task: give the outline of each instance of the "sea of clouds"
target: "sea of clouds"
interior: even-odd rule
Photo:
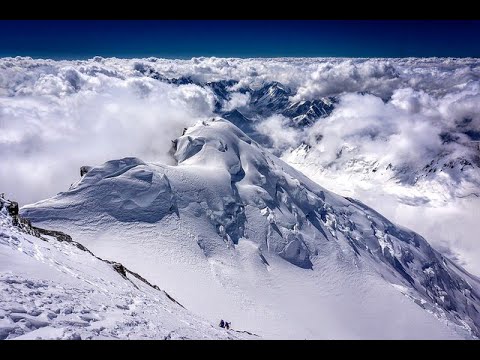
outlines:
[[[258,122],[256,130],[271,137],[274,147],[283,152],[290,151],[303,142],[311,145],[319,166],[326,167],[333,165],[334,171],[342,173],[342,164],[353,158],[373,159],[383,166],[390,163],[413,169],[424,166],[426,161],[446,151],[454,156],[476,157],[478,153],[471,141],[480,135],[480,59],[425,59],[376,59],[306,58],[264,59],[194,58],[189,60],[93,58],[88,60],[58,61],[18,57],[0,59],[0,191],[24,204],[34,202],[65,190],[79,178],[80,165],[96,165],[108,160],[128,156],[136,156],[147,161],[172,163],[168,153],[173,139],[179,136],[184,128],[199,120],[214,116],[215,96],[211,89],[194,84],[175,85],[157,79],[189,78],[198,84],[222,80],[236,80],[230,100],[222,105],[225,110],[248,108],[251,94],[237,91],[246,87],[256,89],[269,82],[278,81],[293,91],[291,101],[310,100],[334,96],[338,102],[332,114],[308,129],[290,128],[288,119],[278,114]],[[446,216],[461,228],[461,235],[441,240],[441,247],[448,253],[449,246],[457,249],[460,242],[465,249],[480,248],[474,239],[474,227],[477,217],[469,204],[459,213],[452,209]],[[397,222],[404,221],[435,243],[437,222],[428,214],[416,224],[393,200],[386,212]],[[343,148],[349,150],[342,160],[337,161]],[[374,207],[375,198],[362,195]],[[445,142],[445,136],[456,140]]]

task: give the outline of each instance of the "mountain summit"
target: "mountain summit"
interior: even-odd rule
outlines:
[[[64,231],[103,258],[114,259],[158,284],[188,309],[212,321],[227,318],[240,330],[248,330],[267,338],[475,338],[480,334],[480,281],[436,251],[418,234],[398,226],[358,201],[331,193],[268,152],[228,121],[220,118],[198,123],[173,142],[172,152],[176,165],[170,166],[129,158],[114,160],[93,168],[68,190],[52,198],[22,208],[20,213],[36,224]]]

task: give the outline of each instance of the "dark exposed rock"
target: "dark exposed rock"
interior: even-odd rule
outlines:
[[[39,238],[44,241],[50,241],[45,236],[54,237],[57,241],[68,243],[83,251],[87,252],[96,258],[108,264],[112,265],[112,268],[117,272],[125,279],[131,282],[136,288],[136,285],[128,278],[127,273],[133,276],[137,279],[156,290],[163,292],[169,300],[170,300],[183,308],[185,307],[177,301],[170,295],[156,285],[152,284],[140,275],[126,268],[123,264],[116,262],[103,259],[92,253],[88,248],[77,242],[72,240],[71,236],[62,232],[54,230],[50,230],[32,226],[30,220],[24,218],[19,215],[15,215],[13,218],[13,224],[22,232]],[[18,203],[0,198],[0,211],[3,206],[8,206],[12,203],[18,204]]]
[[[304,127],[312,125],[318,118],[327,116],[333,111],[334,107],[333,101],[319,100],[313,100],[311,101],[303,101],[294,103],[288,106],[282,113],[283,115],[292,119],[292,125],[295,127]]]
[[[112,264],[113,269],[122,276],[122,277],[127,278],[126,270],[124,266],[120,263],[114,262]]]
[[[59,231],[51,230],[44,229],[32,226],[32,228],[37,230],[40,234],[55,237],[58,241],[63,242],[68,242],[72,243],[73,241],[71,237],[71,236]]]
[[[80,176],[82,177],[92,169],[92,167],[90,166],[81,166],[80,169]]]
[[[264,116],[268,116],[274,113],[280,113],[286,109],[289,103],[289,98],[292,94],[291,90],[285,87],[280,83],[276,82],[272,82],[253,92],[251,96],[251,104],[255,109],[256,112]]]
[[[19,207],[17,202],[13,201],[11,201],[6,207],[10,216],[15,217],[13,216],[18,216],[19,211]]]

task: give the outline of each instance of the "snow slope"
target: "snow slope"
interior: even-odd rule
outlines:
[[[68,190],[52,198],[22,208],[21,213],[35,224],[64,231],[102,257],[119,261],[163,288],[187,308],[213,322],[221,318],[231,320],[235,329],[248,330],[266,338],[397,338],[473,338],[479,335],[480,281],[436,252],[421,236],[396,225],[361,203],[329,192],[265,150],[228,121],[218,119],[197,124],[176,140],[172,151],[176,166],[148,163],[136,158],[113,160],[92,169]]]
[[[347,143],[334,161],[322,161],[321,142],[312,147],[304,144],[283,154],[282,159],[328,189],[344,196],[356,198],[369,205],[373,206],[383,214],[396,222],[408,227],[428,238],[432,245],[446,255],[455,260],[474,274],[480,274],[480,263],[476,260],[480,254],[477,239],[476,226],[480,217],[480,170],[477,156],[476,162],[465,157],[458,157],[447,152],[407,166],[397,166],[383,162],[378,158],[363,154],[354,147],[349,147]]]
[[[194,315],[169,298],[167,294],[145,282],[141,277],[123,268],[123,273],[116,271],[113,266],[122,269],[120,264],[102,261],[80,246],[66,241],[60,242],[55,237],[46,235],[39,237],[28,234],[12,224],[12,219],[3,208],[0,212],[0,339],[193,339],[228,339],[247,338],[248,335],[221,329]]]

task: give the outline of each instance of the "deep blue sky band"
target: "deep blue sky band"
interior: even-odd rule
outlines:
[[[281,21],[199,20],[171,21],[167,20],[147,21],[71,21],[12,21],[1,20],[0,25],[0,56],[27,56],[60,59],[89,58],[98,55],[106,57],[149,57],[188,58],[196,56],[237,57],[313,57],[317,56],[356,57],[480,57],[480,21],[335,21],[331,20],[315,21]]]

